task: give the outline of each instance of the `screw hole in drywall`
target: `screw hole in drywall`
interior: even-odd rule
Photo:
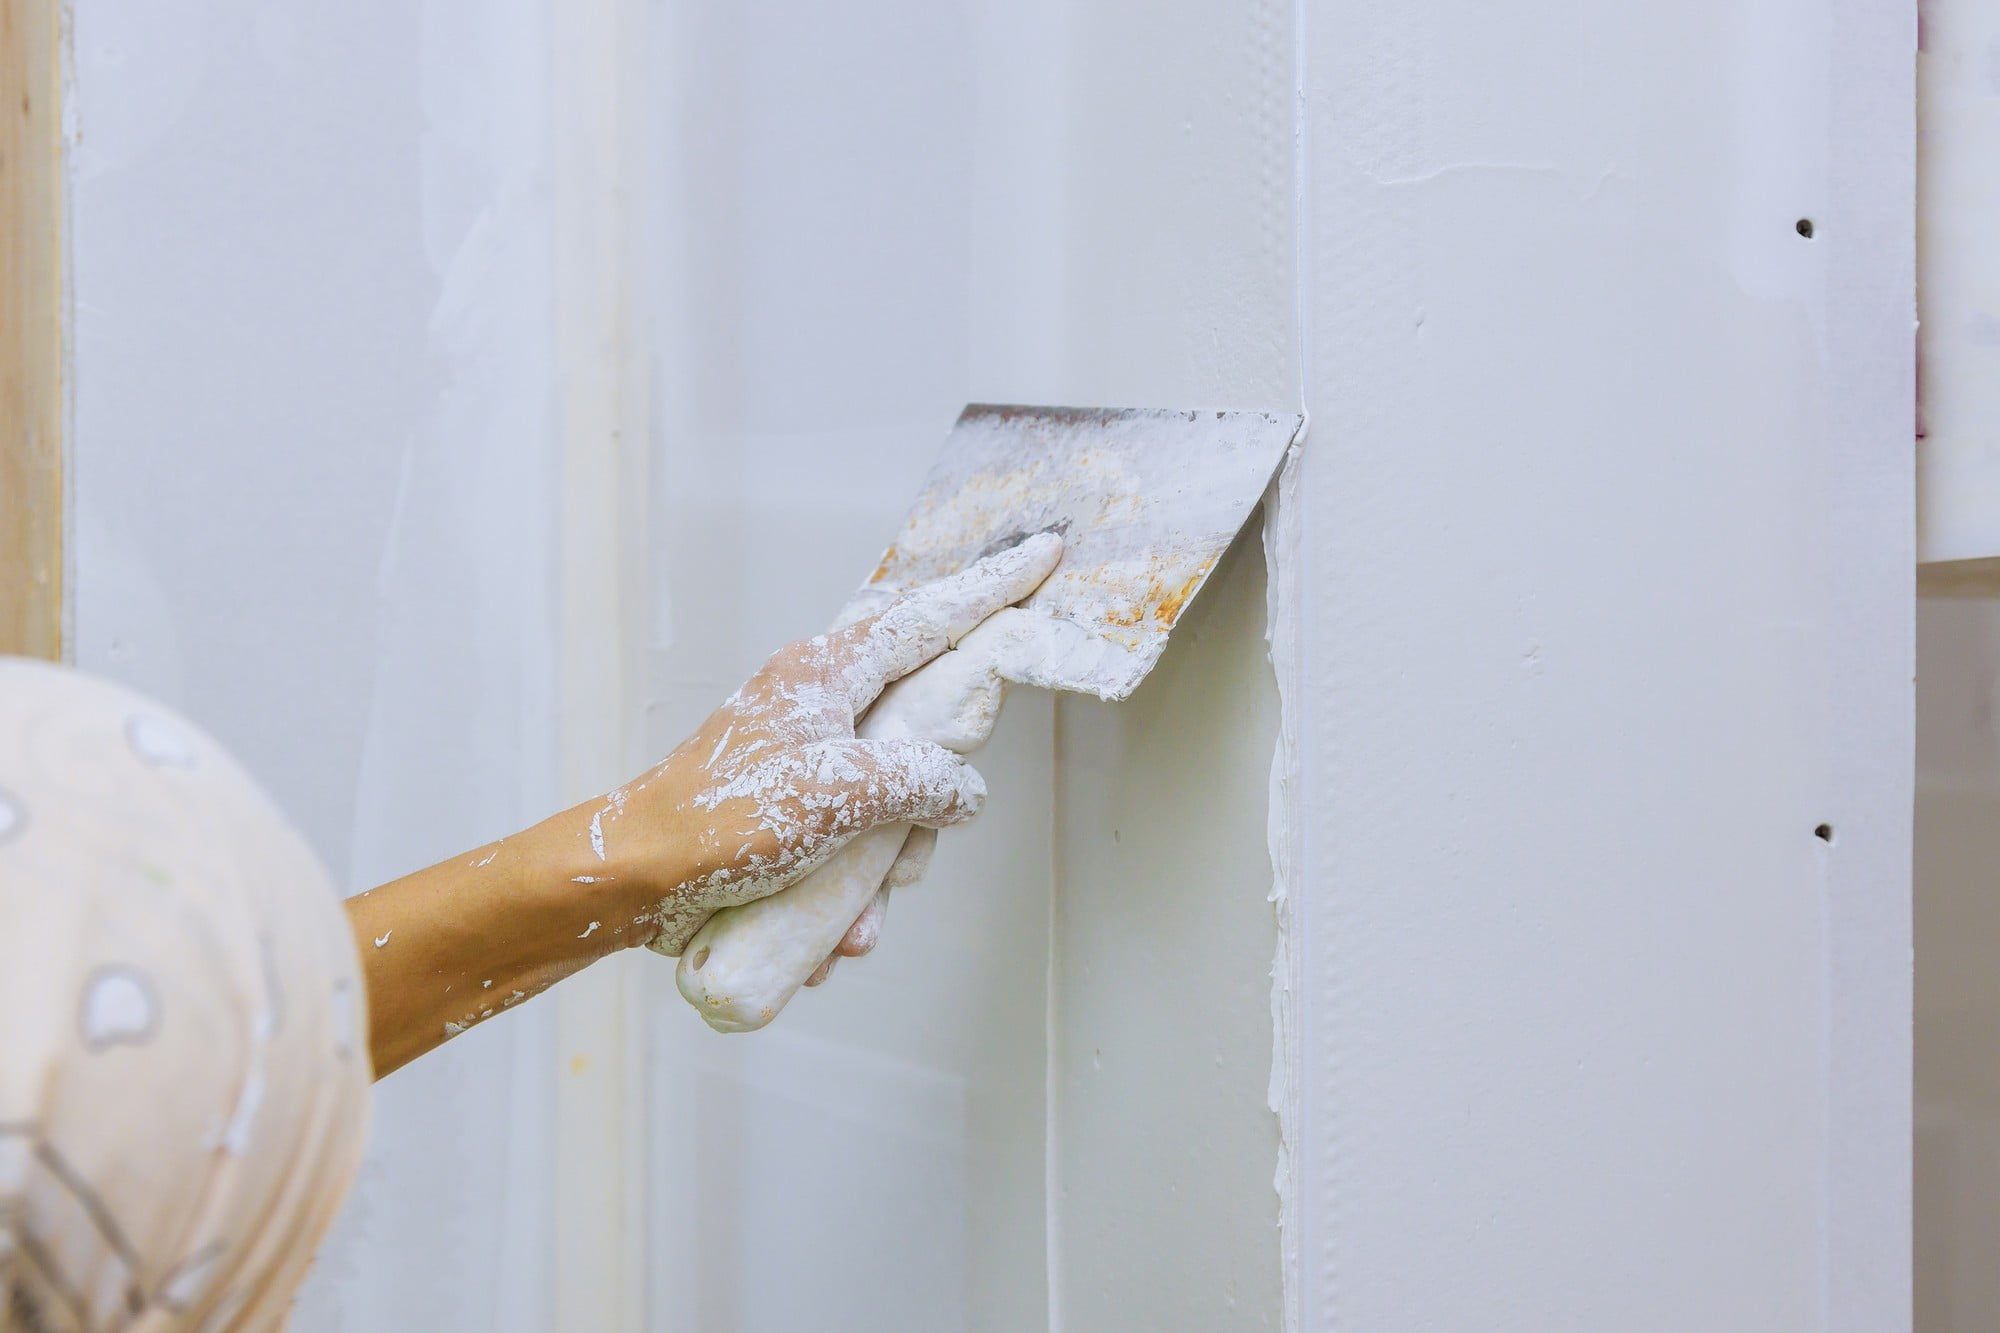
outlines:
[[[1800,237],[1811,240],[1815,234],[1815,226],[1811,218],[1799,218],[1795,224],[1795,230]]]
[[[1815,827],[1814,834],[1820,841],[1831,844],[1833,840],[1834,832],[1832,826],[1827,823],[1821,823]]]

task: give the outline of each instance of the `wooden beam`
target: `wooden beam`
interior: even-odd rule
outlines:
[[[62,230],[60,83],[62,22],[60,0],[0,0],[0,652],[57,658],[62,650],[63,423]]]

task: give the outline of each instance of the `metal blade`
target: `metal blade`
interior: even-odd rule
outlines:
[[[1025,605],[1101,640],[1102,651],[1077,655],[1072,677],[1034,682],[1121,699],[1132,692],[1157,661],[1169,634],[1263,494],[1304,422],[1300,414],[1139,409],[1085,409],[972,405],[962,412],[902,529],[848,612],[851,620],[912,587],[945,575],[1038,531],[1059,530],[1067,542],[1061,565]]]

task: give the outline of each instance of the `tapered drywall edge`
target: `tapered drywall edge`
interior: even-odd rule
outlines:
[[[1302,427],[1264,501],[1263,545],[1267,564],[1267,643],[1279,694],[1279,725],[1270,774],[1268,844],[1273,876],[1269,897],[1276,918],[1277,942],[1271,973],[1273,1048],[1267,1102],[1277,1121],[1278,1147],[1273,1183],[1279,1199],[1279,1235],[1284,1326],[1288,1333],[1299,1333],[1300,1317],[1298,1194],[1294,1188],[1294,1164],[1300,1117],[1300,1082],[1296,1070],[1301,1012],[1299,933],[1295,926],[1298,829],[1293,814],[1296,802],[1298,714],[1303,701],[1298,640],[1300,538],[1297,475],[1299,453],[1307,427]]]

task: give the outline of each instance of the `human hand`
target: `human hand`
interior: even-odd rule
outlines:
[[[887,685],[932,660],[994,612],[1031,594],[1061,558],[1061,538],[1044,533],[911,593],[875,617],[781,650],[654,770],[601,799],[586,826],[590,852],[629,908],[631,940],[675,956],[713,912],[777,892],[806,875],[854,837],[878,825],[909,822],[919,827],[888,880],[913,879],[929,849],[923,833],[971,818],[984,802],[984,782],[957,754],[928,741],[856,739],[855,723]],[[842,951],[865,952],[879,926],[879,906],[871,906],[842,943]]]

